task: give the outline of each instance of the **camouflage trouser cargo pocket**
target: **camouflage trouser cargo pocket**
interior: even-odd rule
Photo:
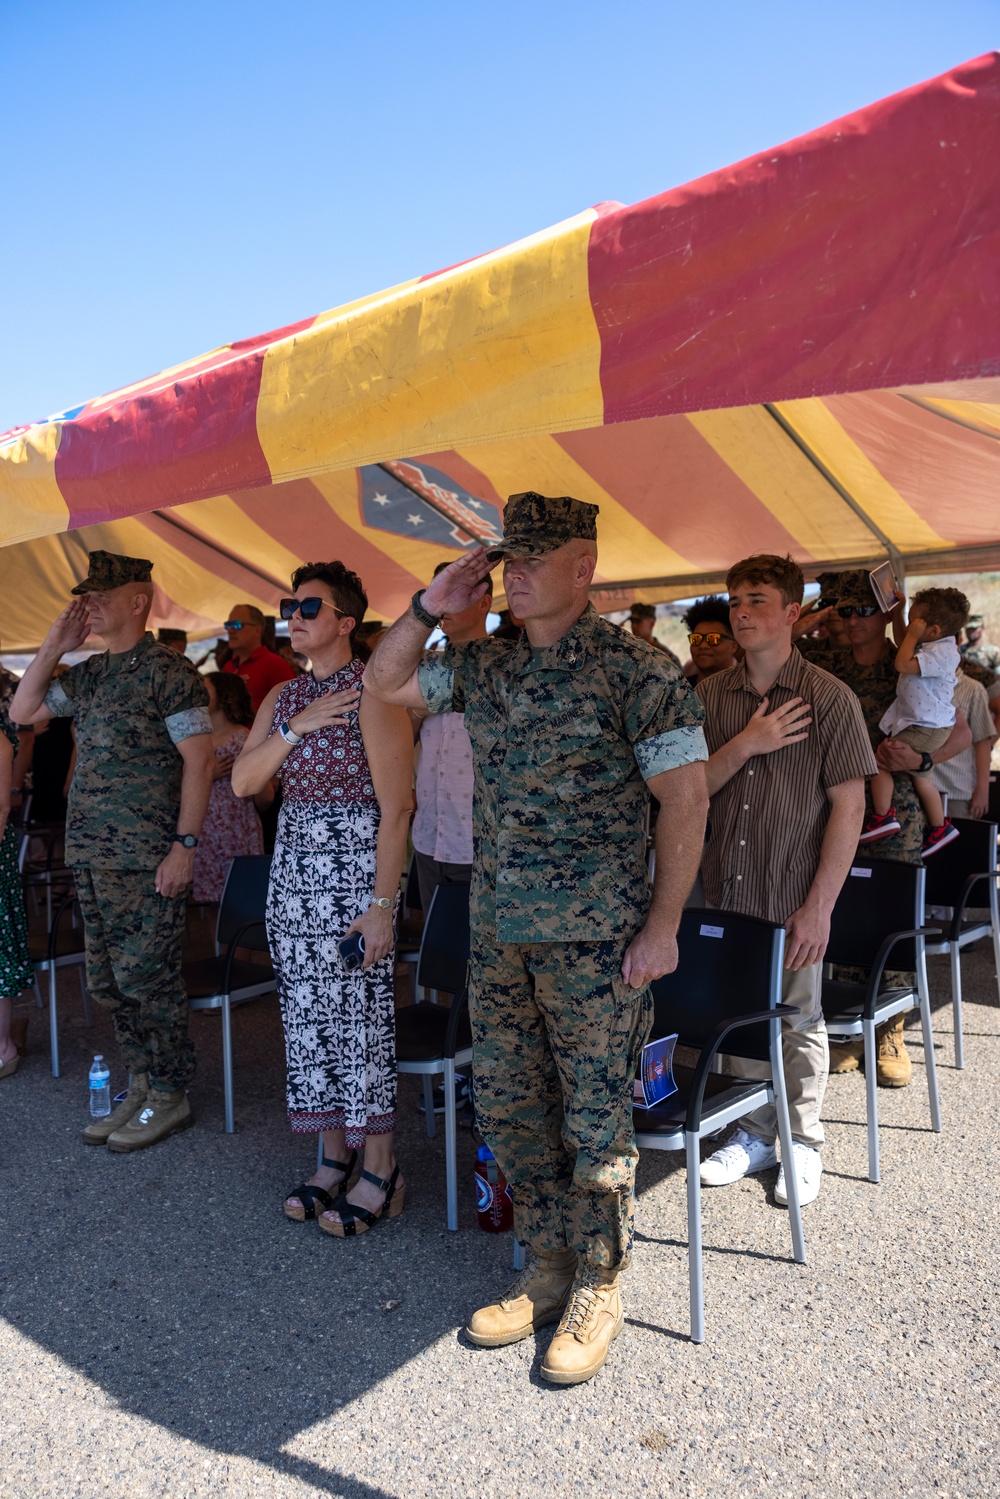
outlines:
[[[148,1072],[151,1082],[166,1089],[184,1088],[195,1073],[195,1056],[188,1032],[188,1001],[181,974],[181,941],[185,922],[186,894],[170,900],[155,893],[155,871],[93,869],[74,870],[85,930],[87,983],[94,1002],[110,1013],[123,1062],[131,1072]]]
[[[652,1020],[650,991],[629,989],[619,974],[626,941],[508,944],[474,938],[470,983],[476,1106],[480,1127],[511,1187],[518,1237],[538,1253],[570,1247],[597,1267],[625,1268],[632,1250],[636,1150],[632,1124],[632,1092],[639,1056]]]

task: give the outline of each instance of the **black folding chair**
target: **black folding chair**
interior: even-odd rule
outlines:
[[[416,975],[418,989],[448,992],[453,998],[449,1007],[424,1002],[406,1006],[396,1011],[396,1054],[399,1073],[422,1075],[425,1082],[425,1105],[429,1134],[433,1134],[433,1077],[443,1073],[445,1135],[447,1228],[458,1229],[457,1148],[457,1113],[455,1093],[455,1069],[472,1060],[472,1041],[468,1010],[467,973],[470,947],[469,885],[440,885],[434,893],[422,937]]]
[[[185,962],[182,971],[191,1010],[217,1010],[221,1011],[225,1112],[225,1132],[234,1133],[232,1028],[231,1008],[275,991],[276,981],[271,963],[261,964],[236,957],[238,948],[269,953],[265,924],[266,903],[271,859],[268,855],[236,857],[232,860],[219,908],[216,933],[217,954],[213,957]]]
[[[29,932],[29,951],[35,975],[36,994],[40,1008],[42,1003],[38,977],[47,974],[50,1027],[51,1070],[54,1077],[60,1076],[57,999],[57,971],[69,967],[78,967],[85,1022],[88,1026],[93,1024],[85,978],[86,955],[83,926],[75,921],[77,903],[75,892],[69,892],[59,901],[52,914],[51,929],[45,937],[37,937]]]
[[[686,908],[678,933],[679,963],[675,972],[653,983],[654,1010],[653,1038],[678,1034],[678,1045],[701,1050],[696,1068],[674,1068],[679,1091],[653,1109],[634,1109],[636,1142],[640,1149],[686,1151],[690,1321],[691,1341],[704,1341],[704,1313],[700,1165],[700,1141],[766,1103],[775,1105],[785,1176],[794,1260],[805,1263],[805,1250],[785,1086],[781,1041],[781,1018],[798,1012],[780,1002],[785,933],[781,926],[713,909]],[[770,1065],[769,1079],[745,1079],[713,1072],[713,1063],[720,1053]]]
[[[932,1129],[942,1130],[925,956],[927,936],[940,936],[940,928],[924,926],[926,869],[921,865],[859,858],[851,869],[833,911],[830,938],[824,961],[830,965],[865,968],[870,972],[866,984],[824,979],[822,989],[823,1009],[830,1041],[841,1043],[863,1035],[866,1089],[869,1180],[880,1181],[876,1028],[914,1007],[920,1011]],[[916,974],[916,987],[884,989],[883,976],[891,954],[893,965]]]
[[[927,862],[926,899],[929,906],[951,908],[951,918],[945,924],[945,940],[926,944],[928,954],[949,953],[954,1024],[954,1064],[957,1069],[964,1069],[964,1046],[962,1016],[962,981],[960,955],[963,948],[985,936],[991,936],[1000,987],[1000,915],[998,911],[997,826],[995,822],[956,818],[953,823],[961,835]],[[989,920],[969,919],[965,913],[969,906],[982,907],[984,893],[990,914]]]

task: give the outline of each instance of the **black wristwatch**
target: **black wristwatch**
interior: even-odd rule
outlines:
[[[197,847],[199,839],[195,836],[190,834],[175,834],[172,841],[179,842],[186,850],[191,850]]]
[[[921,755],[919,770],[920,773],[928,773],[933,769],[934,763],[932,755],[928,752],[924,751]]]
[[[416,619],[429,630],[435,629],[443,616],[434,616],[425,609],[422,602],[424,590],[420,589],[414,594],[411,601],[411,609]]]

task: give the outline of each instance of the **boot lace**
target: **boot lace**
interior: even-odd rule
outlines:
[[[512,1283],[501,1298],[502,1303],[508,1303],[517,1300],[526,1290],[534,1280],[538,1270],[537,1264],[529,1261],[517,1275]]]
[[[573,1287],[571,1296],[558,1328],[558,1333],[573,1334],[584,1333],[600,1307],[600,1298],[590,1286],[578,1284]]]

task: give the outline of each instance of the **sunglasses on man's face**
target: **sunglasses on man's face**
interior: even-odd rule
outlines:
[[[224,622],[223,628],[228,631],[239,631],[246,627],[252,627],[252,622],[245,622],[237,620],[228,620]]]
[[[297,611],[300,611],[303,619],[312,620],[318,616],[322,607],[332,608],[339,616],[346,617],[345,611],[317,596],[311,596],[300,600],[295,598],[285,598],[280,601],[280,616],[282,620],[291,620]]]
[[[843,619],[848,619],[854,615],[863,618],[869,618],[880,612],[878,604],[856,606],[838,606],[837,613]]]
[[[715,648],[722,640],[731,640],[735,639],[730,635],[718,632],[695,632],[688,635],[689,644],[694,648],[704,645]]]

